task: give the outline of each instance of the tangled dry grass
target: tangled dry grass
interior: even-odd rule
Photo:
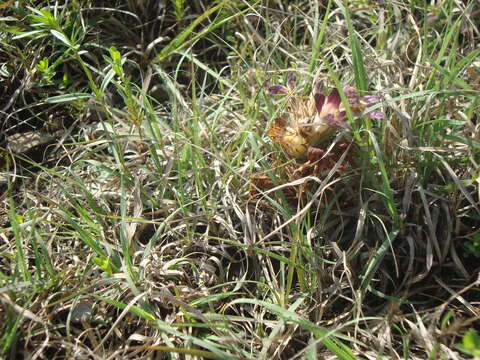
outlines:
[[[6,358],[145,359],[463,359],[478,354],[479,308],[479,146],[479,7],[475,1],[234,1],[108,2],[83,0],[50,3],[34,0],[1,4],[0,86],[2,116],[0,198],[0,355]],[[267,87],[288,82],[288,73],[296,73],[298,96],[307,96],[318,81],[338,90],[350,129],[335,132],[302,160],[292,159],[267,135],[267,129],[290,108],[289,97],[272,97]],[[360,94],[377,93],[382,100],[371,111],[383,110],[386,119],[353,118],[343,87],[354,86]]]

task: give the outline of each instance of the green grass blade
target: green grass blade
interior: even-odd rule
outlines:
[[[70,102],[78,100],[84,100],[92,98],[92,95],[88,93],[69,93],[67,94],[55,96],[50,97],[44,100],[46,104],[47,103],[54,104],[61,103]]]
[[[366,73],[364,65],[363,57],[360,45],[356,34],[353,25],[349,8],[349,1],[334,0],[340,9],[341,9],[347,24],[348,33],[352,54],[352,60],[355,77],[356,86],[358,90],[362,91],[366,91],[368,88],[368,82]]]
[[[372,132],[368,132],[375,152],[376,157],[376,161],[380,169],[380,173],[382,181],[383,192],[386,205],[386,207],[395,225],[396,230],[400,228],[401,221],[396,206],[393,195],[392,189],[390,185],[389,173],[386,168],[382,153],[376,138]]]
[[[315,337],[323,343],[328,350],[343,360],[354,360],[356,358],[352,351],[337,339],[332,339],[331,336],[339,337],[340,336],[333,331],[328,331],[328,330],[318,326],[303,318],[293,311],[288,310],[277,305],[263,301],[254,299],[237,299],[230,303],[232,305],[238,303],[243,303],[259,305],[281,317],[284,321],[295,323],[311,331],[315,334]]]
[[[313,48],[312,52],[311,59],[308,70],[308,74],[313,74],[318,63],[318,59],[322,49],[322,45],[324,41],[325,33],[328,27],[328,20],[330,13],[332,2],[333,1],[329,0],[326,8],[322,23],[321,24],[320,30],[317,35]],[[305,95],[309,94],[311,90],[311,86],[309,84],[305,90]]]
[[[27,281],[31,282],[32,278],[28,270],[28,266],[27,261],[24,250],[26,246],[24,243],[25,238],[20,229],[20,222],[23,222],[23,218],[17,214],[16,210],[15,203],[12,196],[9,196],[9,204],[10,208],[8,213],[12,228],[15,241],[16,253],[16,263],[20,272],[23,281]],[[11,194],[12,189],[12,185],[9,181],[8,185],[9,189],[9,194]]]
[[[393,242],[397,236],[399,232],[398,231],[393,231],[386,234],[386,237],[379,249],[376,252],[373,259],[368,265],[362,278],[361,287],[360,285],[363,295],[367,291],[373,278],[373,277],[380,266],[386,253],[388,249],[392,247]]]
[[[160,52],[155,58],[153,62],[156,63],[162,62],[164,60],[173,53],[181,49],[191,43],[185,40],[194,32],[196,27],[211,15],[223,8],[224,2],[222,1],[221,3],[214,6],[206,11],[193,21],[190,25],[167,44]]]

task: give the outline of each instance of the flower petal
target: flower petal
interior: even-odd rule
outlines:
[[[326,99],[326,96],[320,93],[315,93],[314,95],[314,99],[317,112],[318,112],[319,115],[321,112]]]
[[[281,94],[286,94],[288,93],[288,89],[284,86],[280,85],[273,85],[268,87],[268,91],[272,94],[278,94],[283,93]]]
[[[366,95],[361,97],[360,96],[360,100],[366,104],[370,105],[378,102],[381,100],[379,96],[377,95]]]
[[[322,120],[329,125],[336,125],[336,120],[335,122],[334,115],[332,114],[327,114]]]
[[[363,106],[360,101],[360,97],[358,94],[356,89],[352,87],[348,86],[343,89],[347,98],[350,108],[353,113],[358,113],[362,111],[363,110]]]
[[[331,105],[335,106],[337,109],[341,102],[341,99],[338,91],[335,87],[331,92],[329,96],[327,98],[326,102]]]
[[[386,119],[386,115],[382,112],[378,110],[374,110],[372,111],[367,113],[366,116],[367,116],[374,119]]]
[[[348,128],[350,127],[347,121],[346,120],[346,112],[339,112],[336,118],[333,114],[329,114],[324,117],[323,120],[325,123],[331,126],[335,126],[344,128]]]
[[[350,86],[346,86],[345,88],[344,86],[344,92],[347,98],[353,98],[358,96],[357,90],[354,88]]]
[[[295,84],[296,78],[294,74],[295,73],[290,72],[288,73],[287,74],[287,84],[290,89],[294,89],[295,88]]]

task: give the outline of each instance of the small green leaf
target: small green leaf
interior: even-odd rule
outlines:
[[[476,331],[472,330],[468,330],[465,334],[462,341],[462,344],[457,344],[456,347],[461,351],[466,354],[473,356],[475,360],[480,360],[480,335],[478,335]]]
[[[81,99],[87,99],[91,97],[93,95],[86,93],[69,93],[71,94],[67,94],[56,96],[50,97],[45,100],[46,103],[60,103],[69,102]]]
[[[41,72],[45,72],[47,71],[49,66],[49,62],[48,58],[43,58],[45,59],[40,60],[36,68]]]
[[[110,276],[113,274],[113,271],[115,267],[113,263],[107,258],[98,257],[94,257],[92,260],[96,265]]]
[[[66,35],[56,30],[50,30],[51,34],[54,36],[66,45],[71,48],[75,47],[74,46],[70,40],[71,39],[68,39]]]
[[[15,40],[27,37],[34,37],[32,36],[42,33],[46,32],[43,30],[32,30],[34,31],[25,32],[13,37],[13,40]]]
[[[176,51],[182,48],[188,44],[186,40],[189,35],[194,33],[194,29],[203,21],[211,15],[219,10],[224,6],[223,2],[209,9],[199,16],[184,30],[180,33],[165,46],[156,57],[154,60],[155,63],[161,62],[171,54]]]
[[[155,321],[156,317],[152,314],[144,310],[137,306],[133,305],[129,307],[129,311],[135,315],[149,321]],[[123,303],[117,301],[103,296],[94,295],[94,297],[116,307],[122,309],[126,309],[127,305]]]
[[[120,52],[116,49],[117,48],[113,46],[109,48],[109,52],[112,59],[115,64],[121,64],[121,56]]]

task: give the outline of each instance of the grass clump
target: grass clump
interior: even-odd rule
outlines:
[[[372,358],[415,359],[475,357],[478,327],[479,241],[478,143],[479,9],[476,1],[411,2],[329,1],[324,4],[308,0],[283,1],[95,2],[84,0],[53,3],[42,1],[7,2],[1,6],[0,88],[5,95],[0,100],[2,123],[0,177],[0,356],[7,358],[84,358],[259,359]],[[309,166],[288,157],[268,136],[266,130],[284,114],[293,95],[303,99],[317,84],[338,89],[350,128],[336,133],[321,146],[322,156]],[[385,120],[353,116],[343,87],[354,86],[360,94],[377,93],[382,101],[366,110],[385,112]],[[296,73],[297,87],[287,98],[274,98],[267,90],[270,85],[288,83],[287,73]],[[32,144],[31,135],[49,139]]]

